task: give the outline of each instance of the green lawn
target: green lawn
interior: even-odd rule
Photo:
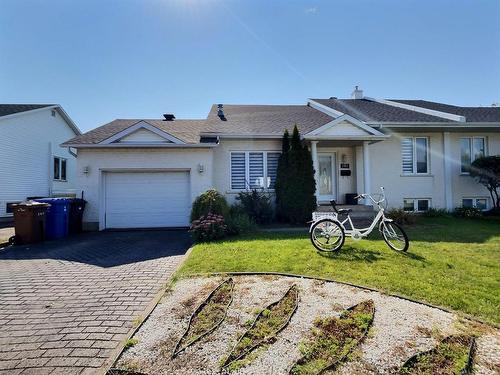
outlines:
[[[398,253],[389,249],[377,233],[373,233],[370,239],[357,242],[348,239],[340,252],[336,254],[325,254],[315,251],[309,240],[307,233],[277,233],[261,232],[214,243],[196,245],[177,275],[183,277],[199,273],[243,271],[281,272],[324,277],[370,287],[447,307],[500,325],[500,221],[483,219],[421,218],[418,224],[406,227],[411,242],[408,254]]]

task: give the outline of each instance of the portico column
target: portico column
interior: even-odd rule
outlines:
[[[318,198],[317,194],[318,188],[318,174],[319,168],[317,150],[317,145],[318,141],[311,141],[311,151],[313,163],[314,172],[314,176],[316,183],[316,198]]]
[[[452,171],[451,173],[452,165],[451,157],[450,132],[443,132],[443,152],[444,174],[444,191],[445,205],[446,209],[450,211],[453,210],[453,200],[452,177]]]
[[[371,178],[370,168],[369,147],[369,142],[364,140],[363,145],[363,166],[364,188],[364,193],[366,194],[370,194]],[[365,200],[365,204],[367,205],[371,204],[371,200],[367,197]]]

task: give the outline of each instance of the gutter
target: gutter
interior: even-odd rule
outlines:
[[[131,148],[213,148],[219,145],[214,143],[192,144],[162,144],[140,143],[134,144],[130,143],[126,144],[122,144],[118,143],[114,144],[64,144],[64,143],[59,146],[70,148],[87,148],[98,149]]]

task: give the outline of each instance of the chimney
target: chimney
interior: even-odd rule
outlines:
[[[358,86],[355,86],[355,88],[351,95],[351,98],[354,99],[363,99],[363,90],[359,89]]]
[[[223,104],[218,104],[217,106],[218,108],[217,115],[222,121],[226,121],[225,114],[224,116]]]
[[[164,121],[174,121],[175,119],[175,118],[174,114],[163,114],[164,117]]]

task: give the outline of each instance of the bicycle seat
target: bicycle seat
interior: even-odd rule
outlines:
[[[353,210],[349,208],[350,209],[338,209],[338,214],[348,214]]]

